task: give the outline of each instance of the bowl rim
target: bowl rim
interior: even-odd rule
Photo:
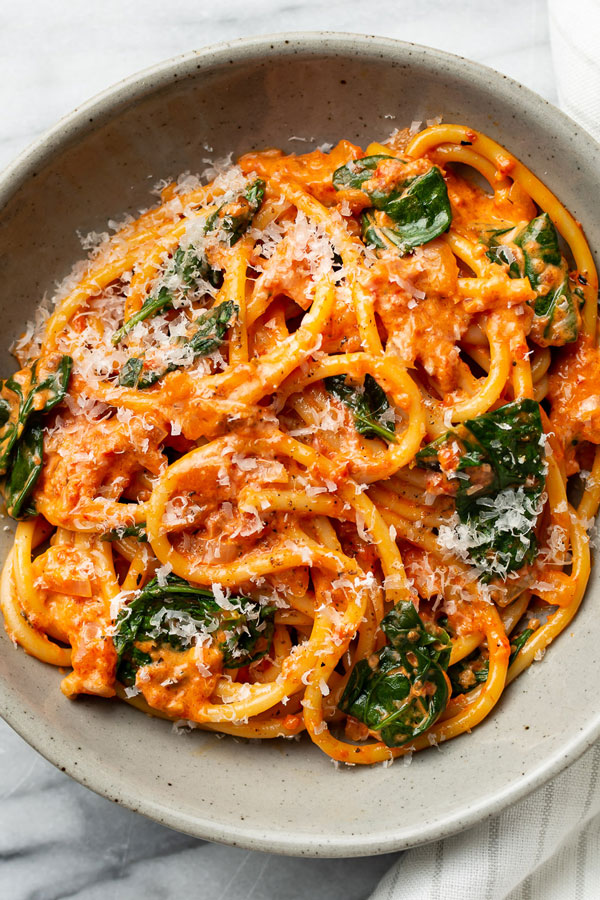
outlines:
[[[400,834],[386,830],[365,835],[334,836],[324,841],[323,836],[273,828],[271,832],[252,826],[224,826],[205,817],[193,817],[115,783],[96,766],[82,758],[76,759],[70,742],[39,727],[39,721],[22,708],[9,685],[0,681],[1,715],[8,725],[49,762],[99,795],[119,803],[162,824],[196,837],[250,849],[287,855],[331,858],[387,853],[405,849],[456,834],[505,809],[551,779],[576,760],[600,737],[600,712],[529,774],[465,809],[452,812],[411,834]],[[8,199],[54,155],[119,112],[173,82],[186,80],[195,71],[256,58],[271,49],[277,58],[298,53],[308,56],[338,49],[357,57],[389,58],[395,50],[406,56],[417,53],[430,63],[443,63],[458,75],[468,70],[491,82],[496,96],[514,103],[516,99],[544,106],[553,117],[583,134],[600,157],[600,144],[578,123],[547,100],[509,76],[461,56],[427,46],[376,35],[331,31],[302,31],[267,34],[219,42],[169,58],[127,76],[97,94],[62,117],[25,148],[0,173],[0,217]]]

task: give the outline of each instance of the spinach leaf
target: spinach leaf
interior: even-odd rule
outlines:
[[[445,709],[449,696],[448,680],[445,674],[450,659],[451,642],[447,633],[437,626],[424,624],[412,603],[408,601],[397,605],[382,619],[381,626],[390,643],[367,659],[361,660],[355,665],[338,707],[367,725],[369,729],[379,733],[382,741],[391,747],[401,746],[411,741],[431,726]]]
[[[534,629],[530,628],[526,628],[513,640],[511,640],[511,653],[509,659],[509,668],[515,660],[529,638],[534,633]]]
[[[246,190],[237,197],[222,204],[207,220],[204,233],[208,233],[219,228],[229,246],[233,246],[243,235],[251,223],[263,200],[265,189],[265,182],[261,179],[256,179]]]
[[[489,659],[483,656],[479,649],[448,668],[448,674],[452,688],[452,695],[467,693],[487,680],[489,672]],[[510,644],[511,650],[508,663],[509,668],[529,638],[533,633],[533,629],[527,628],[518,635]]]
[[[361,220],[363,240],[366,245],[371,245],[379,249],[387,249],[399,252],[400,255],[405,255],[407,249],[405,246],[402,235],[392,227],[392,223],[383,216],[372,209],[363,212],[361,216]],[[388,224],[383,225],[387,220]]]
[[[575,293],[570,288],[568,273],[565,272],[565,277],[556,290],[548,292],[545,296],[539,296],[534,305],[535,317],[531,335],[533,340],[551,346],[560,346],[575,341],[579,335],[580,322],[579,309]]]
[[[58,361],[54,370],[49,372],[43,380],[39,381],[40,360],[35,360],[18,380],[13,375],[2,384],[4,395],[0,407],[0,476],[5,476],[4,493],[8,513],[14,518],[35,514],[35,510],[28,502],[42,468],[43,458],[43,438],[42,417],[56,407],[65,397],[72,368],[72,357],[63,355]]]
[[[231,301],[226,301],[211,310],[206,312],[197,320],[195,332],[186,343],[192,350],[195,356],[207,356],[219,348],[232,321],[238,312],[238,306]]]
[[[147,584],[129,605],[121,609],[116,619],[113,640],[117,656],[117,678],[125,684],[134,684],[137,667],[151,663],[150,655],[136,645],[150,641],[154,650],[166,645],[178,651],[190,648],[199,634],[213,634],[217,640],[226,667],[236,668],[247,665],[263,657],[269,651],[274,628],[274,607],[262,606],[243,596],[229,598],[229,606],[225,610],[216,602],[213,592],[190,583],[171,573],[161,585],[156,578]]]
[[[237,315],[238,307],[231,301],[225,301],[216,307],[201,314],[196,321],[196,329],[192,336],[183,341],[183,346],[189,348],[194,358],[209,355],[220,347],[231,324],[231,320]],[[130,357],[123,366],[119,374],[119,386],[141,389],[148,388],[159,380],[165,375],[182,367],[180,364],[171,363],[160,369],[144,371],[144,359],[137,357]]]
[[[213,268],[209,263],[205,255],[199,253],[191,244],[185,250],[179,245],[173,257],[172,267],[167,277],[174,275],[179,277],[187,289],[196,289],[201,281],[207,281],[212,287],[218,289],[223,285],[223,270]]]
[[[142,522],[134,525],[115,528],[102,535],[101,540],[107,542],[112,542],[120,540],[127,537],[135,537],[138,542],[147,542],[146,523]]]
[[[402,254],[434,239],[447,230],[453,220],[446,185],[438,168],[432,168],[427,172],[406,181],[401,191],[392,191],[385,200],[377,198],[376,210],[364,212],[362,218],[363,238],[366,243],[371,243],[380,248],[388,247],[395,248]]]
[[[475,485],[470,484],[469,496],[493,493],[506,487],[524,484],[530,476],[537,480],[543,480],[543,467],[540,441],[543,433],[539,405],[535,400],[524,399],[507,404],[468,421],[441,436],[417,453],[416,458],[421,465],[439,470],[439,451],[448,446],[448,442],[454,442],[460,451],[460,459],[455,471],[463,471],[487,465],[487,479],[480,478]]]
[[[212,286],[217,288],[221,286],[223,281],[222,271],[212,268],[203,254],[199,254],[192,245],[184,250],[180,245],[176,251],[169,267],[163,279],[165,283],[160,286],[156,296],[149,296],[144,302],[139,311],[132,315],[124,325],[114,333],[111,339],[113,345],[118,345],[129,332],[140,322],[173,308],[173,289],[169,286],[173,279],[178,279],[183,285],[183,294],[187,294],[189,290],[197,288],[201,281],[208,281]]]
[[[43,460],[43,429],[40,423],[34,420],[28,424],[17,444],[5,485],[4,494],[8,514],[17,520],[23,515],[27,516],[36,514],[35,508],[27,503],[42,470]]]
[[[389,159],[395,159],[395,157],[381,154],[364,157],[360,159],[351,161],[335,170],[333,174],[332,181],[334,186],[337,190],[350,189],[362,190],[364,183],[371,179],[380,162]]]
[[[149,296],[144,302],[139,311],[132,315],[124,325],[115,332],[111,339],[113,345],[118,345],[127,334],[140,322],[153,317],[162,312],[173,308],[173,302],[171,293],[165,287],[161,287],[156,296]]]
[[[532,220],[505,243],[498,239],[509,230],[504,229],[491,233],[486,240],[489,248],[486,255],[493,263],[508,265],[508,275],[513,278],[527,277],[537,296],[533,302],[534,316],[531,332],[532,339],[544,346],[560,346],[576,340],[579,332],[580,322],[578,298],[570,285],[567,262],[561,253],[557,231],[548,214],[543,213]]]
[[[485,656],[478,649],[466,657],[448,668],[448,675],[452,690],[452,696],[469,692],[479,685],[487,680],[489,671],[489,658]]]
[[[545,482],[545,469],[541,445],[543,431],[538,403],[532,400],[519,400],[464,423],[455,430],[441,436],[418,453],[415,460],[423,467],[446,471],[448,478],[457,478],[456,509],[461,526],[457,526],[457,532],[473,562],[487,570],[481,580],[488,580],[494,575],[505,577],[508,573],[532,562],[535,555],[536,544],[534,530],[537,519],[539,502]]]
[[[55,370],[49,373],[43,381],[39,383],[38,376],[39,360],[34,361],[28,372],[28,383],[22,384],[12,376],[4,382],[4,392],[9,391],[14,396],[9,399],[5,397],[2,408],[4,423],[0,430],[0,475],[4,475],[7,470],[12,450],[22,433],[32,415],[46,413],[52,410],[65,397],[72,368],[72,357],[62,355]],[[6,414],[8,405],[8,417]]]
[[[150,654],[143,651],[134,645],[124,653],[117,667],[117,678],[124,686],[131,686],[135,684],[137,671],[141,667],[152,664],[152,658]]]
[[[11,406],[9,402],[0,396],[0,428],[5,425],[10,417],[11,410]],[[0,390],[2,390],[3,382],[0,382]]]
[[[37,413],[48,413],[65,399],[74,360],[69,355],[64,355],[60,358],[55,371],[49,373],[43,381],[36,386],[35,391],[30,394],[28,400]],[[10,385],[7,380],[6,385]]]
[[[382,161],[391,160],[404,164],[403,160],[383,155],[374,155],[351,162],[337,169],[333,176],[333,183],[337,190],[352,188],[361,190],[368,196],[373,208],[365,211],[362,215],[363,240],[381,249],[386,248],[392,249],[403,255],[412,249],[430,241],[447,230],[453,220],[446,185],[439,169],[434,167],[425,173],[414,177],[401,177],[387,190],[370,183]]]
[[[142,358],[130,357],[123,366],[119,374],[119,385],[125,387],[138,387],[140,378],[143,368],[143,364],[144,362]]]
[[[548,214],[544,213],[529,222],[527,226],[516,236],[514,243],[524,251],[524,274],[530,281],[533,288],[537,289],[542,285],[544,269],[548,266],[560,266],[563,259],[559,246],[558,234]],[[541,267],[538,262],[542,263]]]
[[[347,384],[347,375],[330,376],[324,380],[326,389],[334,396],[345,404],[352,412],[354,416],[354,424],[358,433],[370,438],[379,437],[390,443],[398,442],[395,433],[395,422],[384,414],[391,408],[385,392],[371,375],[367,374],[364,379],[364,384],[362,390]]]
[[[518,278],[522,277],[520,268],[517,256],[509,244],[506,244],[500,241],[500,237],[512,231],[512,227],[487,230],[484,242],[488,247],[486,257],[491,261],[499,265],[504,265],[508,266],[508,273],[511,278]]]

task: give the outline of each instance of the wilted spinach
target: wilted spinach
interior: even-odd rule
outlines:
[[[135,683],[135,673],[140,666],[150,664],[153,657],[136,645],[150,641],[154,649],[164,646],[177,650],[184,650],[192,646],[198,634],[214,634],[223,655],[223,662],[226,667],[236,668],[247,665],[263,657],[269,651],[274,628],[274,607],[262,606],[243,596],[229,598],[227,609],[222,608],[215,599],[213,592],[192,584],[170,573],[162,585],[155,578],[144,587],[129,605],[122,608],[116,619],[113,640],[117,656],[117,679],[127,685]]]
[[[134,525],[121,527],[113,529],[102,535],[101,540],[107,542],[112,542],[120,540],[127,537],[134,537],[139,542],[147,542],[146,523],[142,522]]]
[[[505,228],[487,230],[484,242],[488,247],[486,253],[486,257],[491,261],[499,265],[507,265],[510,278],[518,278],[522,277],[521,270],[514,250],[510,247],[510,243],[504,243],[499,239],[514,229],[510,227]]]
[[[4,392],[9,391],[13,396],[3,398],[2,411],[3,424],[0,430],[0,476],[6,473],[11,453],[16,442],[20,437],[31,416],[49,412],[64,399],[66,393],[72,367],[72,357],[62,355],[55,370],[50,372],[41,383],[38,379],[39,360],[34,361],[29,370],[29,384],[21,384],[12,376],[4,382]]]
[[[8,513],[14,518],[35,514],[35,510],[28,502],[36,482],[42,470],[43,456],[43,436],[42,417],[55,408],[65,397],[72,368],[72,357],[62,355],[53,371],[49,372],[43,380],[39,381],[40,360],[34,361],[28,370],[28,377],[21,383],[12,375],[2,386],[3,395],[0,408],[0,476],[5,476],[4,493]]]
[[[487,570],[483,577],[486,581],[494,574],[503,576],[533,561],[536,547],[534,531],[538,512],[538,506],[545,482],[545,469],[541,444],[543,432],[539,406],[535,401],[526,399],[511,403],[466,422],[432,442],[416,455],[418,465],[439,470],[443,468],[448,478],[457,478],[456,509],[460,522],[467,527],[469,542],[468,552],[474,562]],[[440,465],[440,459],[452,459],[451,467]]]
[[[567,262],[561,253],[557,231],[548,214],[543,213],[532,220],[507,241],[505,236],[513,229],[503,229],[488,233],[486,241],[488,245],[487,257],[494,263],[508,265],[508,275],[513,278],[527,277],[537,296],[533,302],[534,316],[531,333],[532,339],[543,345],[561,346],[577,339],[580,324],[579,299],[571,289]]]
[[[331,376],[325,379],[325,386],[327,390],[346,405],[353,413],[355,427],[358,433],[370,438],[379,437],[388,442],[396,443],[397,439],[395,435],[395,421],[385,414],[391,408],[385,392],[371,375],[367,374],[364,379],[364,384],[362,389],[348,385],[346,375]]]
[[[488,679],[489,671],[489,659],[483,656],[479,649],[448,668],[448,676],[451,683],[453,696],[459,694],[469,692]],[[529,638],[533,633],[533,629],[527,627],[510,643],[511,651],[508,663],[509,669]]]
[[[487,680],[489,672],[489,659],[477,650],[448,668],[448,676],[450,681],[452,692],[452,696],[469,692]]]
[[[183,294],[187,294],[189,290],[197,288],[202,281],[206,281],[216,288],[221,287],[223,280],[223,276],[220,270],[212,268],[204,255],[198,253],[192,245],[184,249],[180,246],[176,251],[163,280],[167,283],[160,286],[156,295],[152,295],[147,298],[138,312],[134,313],[122,327],[115,332],[111,339],[113,345],[118,345],[129,332],[140,322],[173,308],[173,292],[169,284],[172,279],[178,278],[183,286]]]
[[[445,709],[449,696],[448,680],[445,674],[450,660],[451,642],[447,633],[439,626],[425,625],[412,603],[408,601],[395,606],[382,620],[381,627],[390,642],[370,657],[359,661],[354,668],[339,704],[339,708],[357,719],[379,734],[382,741],[392,748],[408,743],[430,727]]]
[[[124,325],[115,332],[111,339],[112,344],[116,346],[138,323],[154,316],[173,307],[172,295],[165,287],[161,287],[156,296],[151,296],[146,299],[139,311],[132,315]]]
[[[218,306],[201,314],[195,322],[196,329],[192,336],[186,339],[181,344],[190,351],[190,359],[211,354],[220,347],[233,318],[237,315],[238,307],[231,301],[225,301]],[[180,364],[171,363],[161,369],[149,370],[144,371],[144,359],[137,357],[130,357],[123,366],[119,374],[119,385],[125,387],[132,387],[140,389],[148,388],[170,372],[182,367]]]
[[[393,191],[388,201],[375,212],[364,212],[362,223],[364,240],[381,248],[392,246],[403,254],[414,248],[430,241],[446,231],[451,224],[452,216],[446,185],[438,169],[433,168],[427,172],[407,181],[401,193],[397,197]]]
[[[41,472],[43,463],[43,428],[39,421],[31,421],[26,427],[16,446],[9,472],[5,481],[4,494],[8,514],[15,519],[36,514],[35,508],[28,502],[36,482]]]
[[[522,649],[529,638],[534,633],[534,629],[530,628],[526,628],[510,643],[511,649],[511,653],[509,659],[509,668],[515,660],[517,656]]]
[[[239,196],[220,205],[207,220],[205,228],[206,234],[219,228],[229,246],[233,246],[243,235],[251,223],[263,200],[265,189],[265,182],[261,179],[256,179]]]
[[[390,248],[403,255],[412,249],[434,239],[447,230],[452,220],[452,215],[446,185],[439,169],[434,167],[427,172],[417,176],[401,177],[388,191],[369,183],[381,162],[394,157],[377,155],[350,162],[335,171],[332,184],[339,190],[348,187],[362,190],[368,196],[373,208],[365,211],[361,216],[364,241],[379,248]]]
[[[185,288],[195,290],[202,281],[208,282],[213,288],[218,289],[223,285],[223,274],[222,270],[214,268],[210,265],[205,255],[200,253],[190,244],[186,249],[178,247],[173,257],[173,264],[169,274],[179,277]]]
[[[363,185],[372,178],[381,160],[397,159],[388,155],[378,154],[351,161],[335,170],[332,180],[334,187],[338,190],[348,189],[363,190]],[[374,191],[365,191],[375,207],[383,208],[377,204],[386,200],[389,194],[378,193]]]

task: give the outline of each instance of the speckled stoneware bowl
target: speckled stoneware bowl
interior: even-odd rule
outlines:
[[[7,348],[43,296],[83,253],[76,232],[102,231],[106,220],[151,204],[150,186],[162,178],[202,169],[206,142],[218,156],[271,145],[301,152],[319,143],[344,137],[363,145],[401,125],[441,115],[446,121],[470,124],[504,143],[552,187],[584,226],[593,247],[600,247],[599,146],[555,108],[518,84],[486,68],[434,50],[379,38],[327,33],[268,37],[220,45],[175,59],[123,82],[67,117],[5,172],[0,182],[0,275],[3,330],[1,373],[14,366]],[[410,766],[336,768],[309,740],[248,743],[198,732],[177,737],[166,722],[147,717],[123,704],[88,698],[69,703],[59,691],[60,673],[14,649],[2,631],[0,654],[0,704],[5,719],[46,758],[90,788],[170,826],[196,836],[269,851],[320,857],[381,853],[442,837],[478,822],[532,790],[576,758],[600,733],[598,587],[596,575],[576,620],[544,657],[507,690],[495,712],[473,733],[415,756]],[[292,135],[307,138],[307,144],[290,141]],[[4,554],[11,536],[2,533]]]

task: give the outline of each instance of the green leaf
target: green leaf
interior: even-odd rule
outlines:
[[[187,343],[191,348],[195,356],[207,356],[217,350],[221,345],[233,318],[238,314],[238,306],[232,301],[226,301],[211,310],[206,312],[196,320],[196,330]]]
[[[208,233],[219,228],[229,246],[233,246],[243,235],[250,225],[263,200],[265,189],[265,181],[257,179],[234,199],[224,202],[207,220],[204,233]]]
[[[149,370],[142,373],[135,386],[139,389],[145,389],[151,386],[160,380],[165,375],[175,370],[179,367],[173,364],[171,364],[161,369],[153,370]]]
[[[363,238],[366,243],[373,243],[376,247],[396,249],[403,254],[434,239],[446,231],[451,224],[452,216],[446,185],[438,168],[432,168],[428,172],[405,181],[401,190],[394,190],[385,196],[381,194],[373,195],[372,200],[376,209],[362,213]]]
[[[139,311],[132,315],[124,325],[114,333],[111,339],[113,345],[118,345],[123,339],[138,323],[155,316],[162,312],[173,308],[172,294],[165,287],[161,287],[156,296],[149,296],[144,302]]]
[[[379,437],[390,443],[398,442],[395,433],[395,422],[385,413],[391,408],[386,393],[371,375],[366,374],[362,389],[354,387],[347,383],[347,375],[331,376],[325,379],[325,387],[334,396],[345,404],[353,413],[355,427],[358,433],[370,438]]]
[[[404,165],[404,160],[384,155],[374,155],[350,162],[334,171],[333,185],[338,190],[351,188],[362,190],[369,198],[373,207],[362,214],[363,240],[381,249],[388,248],[403,255],[414,248],[430,241],[447,230],[453,220],[446,185],[439,169],[434,167],[424,174],[412,177],[403,175],[399,166],[399,176],[387,191],[377,187],[377,181],[370,185],[381,162],[391,160]]]
[[[11,409],[10,403],[6,400],[0,396],[0,428],[5,425],[10,417]],[[0,391],[2,388],[3,383],[0,382]]]
[[[219,348],[223,342],[227,331],[238,312],[238,306],[231,301],[225,301],[218,306],[204,312],[199,316],[195,323],[196,329],[192,336],[183,341],[183,345],[191,349],[194,358],[209,355]],[[172,363],[160,369],[152,370],[144,370],[144,360],[137,357],[130,357],[123,366],[119,374],[118,382],[120,386],[142,389],[148,388],[170,372],[174,371],[183,366]]]
[[[143,359],[135,357],[130,357],[125,363],[121,369],[119,376],[118,382],[120,386],[133,388],[138,386],[139,379],[143,369]]]
[[[19,439],[31,416],[49,412],[65,398],[73,362],[71,356],[62,356],[54,372],[50,372],[42,382],[38,381],[39,360],[34,361],[29,370],[29,384],[22,385],[12,376],[4,382],[4,390],[10,391],[13,395],[12,399],[3,398],[1,418],[5,419],[0,429],[0,475],[6,474],[14,446]]]
[[[469,540],[469,554],[473,562],[487,570],[482,579],[487,580],[493,575],[503,576],[533,561],[536,547],[534,530],[537,519],[539,501],[545,484],[545,470],[541,443],[543,431],[538,403],[532,400],[519,400],[466,422],[426,446],[415,457],[420,466],[441,470],[440,457],[457,461],[453,468],[444,467],[446,476],[457,479],[456,509],[460,523],[466,526],[465,538]]]
[[[101,541],[112,542],[117,541],[127,537],[135,537],[138,542],[147,542],[146,523],[142,522],[134,525],[121,527],[113,529],[102,535]]]
[[[70,356],[63,355],[59,361],[56,370],[47,375],[45,379],[41,382],[29,396],[28,401],[30,405],[27,409],[27,416],[30,412],[45,413],[50,412],[65,398],[72,369],[73,361]],[[26,414],[23,409],[21,415]]]
[[[511,640],[511,652],[508,665],[511,666],[529,638],[534,633],[534,629],[530,628],[525,628],[515,639]]]
[[[558,234],[548,214],[544,213],[529,222],[527,226],[515,237],[514,243],[524,251],[524,274],[529,280],[533,288],[537,290],[542,285],[544,269],[548,266],[560,266],[563,258],[559,246]],[[536,263],[541,262],[541,266]]]
[[[365,724],[371,730],[379,733],[382,741],[391,747],[398,747],[410,742],[431,726],[445,709],[449,696],[448,682],[445,675],[451,654],[451,642],[447,633],[437,626],[424,624],[412,603],[408,601],[395,606],[382,620],[381,627],[390,642],[367,660],[361,660],[355,665],[338,707]]]
[[[263,607],[248,598],[241,596],[229,598],[229,609],[224,609],[216,602],[213,592],[190,583],[170,573],[163,585],[155,578],[141,591],[129,605],[121,609],[116,619],[113,640],[117,654],[117,678],[125,684],[132,684],[135,680],[135,673],[139,665],[147,665],[150,661],[138,662],[136,655],[141,649],[135,645],[151,641],[154,649],[166,646],[176,650],[184,650],[191,647],[199,634],[213,634],[220,638],[218,646],[223,654],[223,662],[226,667],[238,668],[260,659],[269,651],[274,628],[274,607]]]
[[[123,656],[119,664],[117,672],[117,678],[123,685],[130,686],[134,685],[138,668],[152,664],[152,659],[151,655],[134,646]]]
[[[8,514],[15,518],[35,514],[35,510],[28,502],[42,468],[43,460],[43,417],[65,399],[73,362],[71,357],[65,355],[59,359],[54,371],[50,371],[40,383],[38,373],[40,360],[34,361],[28,371],[29,377],[23,385],[12,376],[2,386],[4,391],[10,392],[11,398],[2,398],[0,410],[0,476],[5,475],[4,494]]]
[[[28,503],[36,483],[42,470],[43,460],[43,429],[40,423],[33,420],[26,428],[17,444],[16,449],[6,481],[4,491],[6,505],[8,514],[17,520],[23,516],[35,515],[35,508]]]
[[[353,189],[362,190],[365,182],[371,179],[379,163],[383,160],[394,159],[392,156],[380,154],[364,157],[360,159],[351,161],[335,170],[332,179],[333,185],[337,190],[348,189]]]
[[[452,696],[469,692],[487,680],[489,672],[489,661],[488,657],[483,655],[479,649],[478,649],[466,657],[448,668],[448,676],[450,680],[452,691]]]
[[[578,302],[575,293],[571,288],[568,272],[568,265],[560,250],[558,233],[548,214],[543,213],[532,220],[509,239],[503,242],[498,239],[515,229],[503,229],[491,232],[483,239],[489,248],[486,255],[493,263],[508,265],[508,275],[513,278],[527,277],[537,296],[533,302],[534,316],[531,333],[532,339],[548,346],[560,346],[576,340],[579,332]]]
[[[394,251],[398,251],[400,255],[404,255],[408,251],[401,234],[394,229],[389,221],[384,215],[378,214],[376,210],[373,209],[362,212],[361,219],[363,240],[366,245],[371,245],[379,249],[388,249]],[[389,224],[383,224],[387,221]]]
[[[503,243],[498,239],[515,229],[511,227],[496,229],[491,229],[486,232],[484,242],[488,247],[486,257],[491,261],[499,265],[507,265],[510,278],[518,278],[522,277],[519,262],[514,252],[508,244]]]
[[[129,332],[140,322],[173,308],[173,291],[167,286],[173,278],[179,278],[184,287],[184,296],[189,290],[197,288],[202,281],[208,281],[212,286],[218,288],[223,284],[223,276],[221,271],[212,268],[203,254],[199,254],[191,245],[184,250],[180,245],[176,250],[170,265],[162,281],[167,283],[161,285],[156,296],[149,296],[144,302],[140,310],[131,316],[129,320],[119,329],[115,332],[111,339],[113,345],[118,345]]]
[[[223,271],[211,267],[205,255],[198,253],[194,247],[190,245],[185,250],[180,246],[175,253],[173,258],[172,267],[168,274],[178,276],[187,288],[197,288],[200,281],[206,281],[213,287],[217,289],[223,285]]]
[[[487,680],[489,672],[489,658],[484,656],[478,648],[462,660],[448,668],[448,674],[451,683],[453,696],[463,693],[468,693],[479,685]],[[509,669],[529,638],[533,633],[533,629],[527,628],[510,642],[511,652],[508,663]],[[465,671],[471,674],[465,677]]]
[[[576,340],[579,333],[579,325],[578,306],[576,296],[571,290],[568,274],[565,272],[565,277],[556,290],[543,294],[538,295],[534,305],[534,326],[537,319],[537,327],[541,334],[543,341],[550,346],[561,346]],[[531,338],[536,339],[535,332]]]

